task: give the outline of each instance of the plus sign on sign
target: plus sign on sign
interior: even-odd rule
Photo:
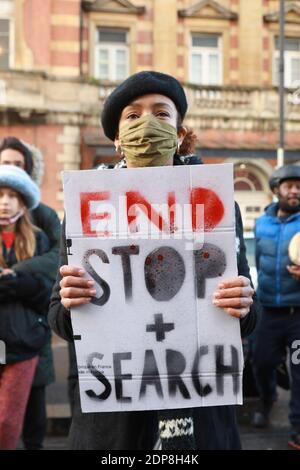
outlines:
[[[80,266],[85,270],[87,278],[94,280],[97,293],[90,303],[71,310],[77,359],[82,411],[89,412],[144,410],[236,404],[242,403],[241,385],[243,364],[239,321],[212,304],[213,294],[222,280],[237,275],[233,189],[233,168],[231,164],[83,171],[69,171],[64,173],[67,251],[69,264]]]

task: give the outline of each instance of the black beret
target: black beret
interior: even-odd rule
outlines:
[[[183,88],[177,79],[169,75],[153,71],[142,71],[131,76],[119,85],[108,97],[105,102],[101,117],[101,122],[106,136],[112,140],[114,140],[118,130],[119,120],[122,112],[125,107],[131,103],[134,99],[147,94],[160,94],[168,97],[173,101],[182,119],[183,119],[187,110],[187,99]]]

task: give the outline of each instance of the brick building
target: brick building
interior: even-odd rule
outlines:
[[[199,138],[198,152],[206,163],[234,161],[237,198],[242,207],[246,228],[250,229],[254,220],[270,199],[267,180],[276,162],[276,150],[278,139],[278,72],[279,0],[273,0],[0,0],[0,138],[6,135],[16,135],[40,147],[45,156],[46,170],[42,188],[43,200],[61,212],[62,202],[60,171],[64,169],[90,168],[95,161],[113,162],[116,157],[112,143],[105,138],[99,126],[99,115],[105,98],[117,82],[134,72],[147,69],[153,69],[173,74],[185,84],[189,105],[186,124],[194,128]],[[286,130],[287,162],[300,162],[300,78],[300,1],[286,1]]]

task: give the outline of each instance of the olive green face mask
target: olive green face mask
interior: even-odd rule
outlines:
[[[126,161],[133,167],[164,166],[175,154],[177,146],[177,130],[172,126],[153,116],[145,116],[135,120],[131,123],[121,128],[119,134],[121,149],[125,156]]]

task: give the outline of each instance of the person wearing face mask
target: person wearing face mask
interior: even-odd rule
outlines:
[[[24,446],[27,450],[38,450],[43,448],[43,442],[46,436],[47,424],[46,401],[46,387],[55,380],[55,375],[52,350],[51,345],[51,335],[49,335],[49,340],[40,351],[39,356],[39,362],[35,374],[27,406],[24,422],[22,435]],[[41,255],[22,262],[22,270],[26,269],[30,273],[39,273],[47,277],[53,285],[56,278],[58,259],[60,232],[60,221],[55,211],[48,206],[40,202],[37,207],[30,211],[30,216],[32,223],[46,233],[49,240],[49,250]],[[14,136],[7,136],[2,141],[0,147],[0,165],[6,165],[15,166],[23,169],[36,184],[40,185],[43,175],[44,164],[42,152],[36,147]],[[18,269],[18,263],[15,264],[14,269]]]
[[[187,131],[182,124],[187,108],[187,100],[181,84],[172,76],[154,71],[145,71],[133,75],[118,86],[106,100],[101,119],[105,135],[114,141],[115,147],[121,158],[116,168],[127,168],[181,165],[199,163],[191,155],[186,158],[180,153],[180,147],[189,149],[186,139],[193,141],[193,133]],[[74,449],[117,450],[148,450],[153,448],[159,432],[163,449],[224,449],[241,448],[236,422],[234,407],[229,406],[179,410],[109,413],[93,413],[83,414],[80,409],[78,386],[76,402],[70,433],[70,446]],[[56,333],[69,341],[73,341],[70,309],[88,303],[96,293],[93,282],[84,278],[84,271],[75,266],[67,265],[66,244],[64,234],[61,245],[61,266],[53,292],[48,316],[49,322]],[[248,266],[245,254],[241,216],[236,204],[236,230],[239,241],[238,260],[239,276],[223,282],[215,294],[214,303],[227,314],[240,318],[242,335],[250,334],[255,327],[256,313]]]
[[[39,200],[39,189],[27,174],[22,169],[3,165],[0,169],[0,326],[0,340],[6,345],[6,363],[0,366],[0,450],[15,450],[22,429],[22,425],[31,388],[39,357],[39,352],[47,342],[50,335],[50,329],[47,322],[47,313],[52,285],[46,277],[37,273],[29,273],[25,266],[27,260],[47,252],[49,248],[49,241],[45,234],[31,223],[29,211],[37,207]]]
[[[254,340],[253,364],[261,399],[261,407],[254,413],[253,425],[258,428],[267,426],[271,409],[276,398],[275,375],[276,368],[286,354],[286,349],[289,350],[291,377],[292,375],[290,409],[291,437],[289,443],[291,447],[300,450],[300,366],[298,362],[293,360],[293,343],[300,340],[300,260],[295,259],[294,264],[293,256],[289,250],[289,245],[294,236],[300,232],[300,165],[286,165],[274,171],[270,179],[270,188],[277,197],[279,201],[268,206],[264,214],[257,219],[255,231],[256,239],[256,261],[258,273],[258,296],[263,307],[262,316]]]

